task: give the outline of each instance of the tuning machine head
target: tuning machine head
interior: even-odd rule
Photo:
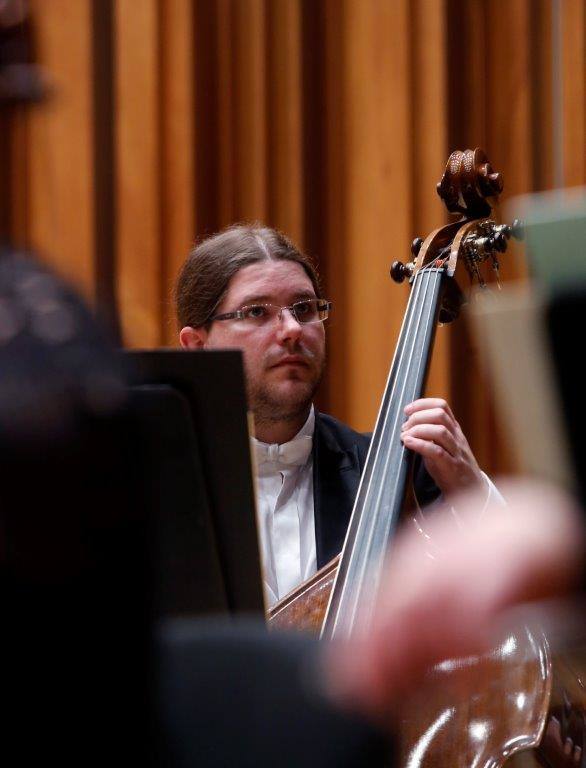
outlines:
[[[413,275],[415,268],[415,261],[406,264],[396,260],[392,265],[390,271],[391,278],[398,283],[402,283],[406,278],[410,280]],[[417,237],[412,241],[410,249],[414,260],[416,259],[423,244],[424,240],[420,237]]]
[[[489,219],[477,223],[476,227],[467,234],[462,243],[462,250],[465,262],[469,273],[477,277],[481,285],[485,284],[481,277],[479,268],[482,263],[490,261],[494,270],[498,274],[500,268],[498,257],[507,250],[508,244],[511,237],[518,240],[524,239],[523,223],[516,219],[511,225],[499,224]]]

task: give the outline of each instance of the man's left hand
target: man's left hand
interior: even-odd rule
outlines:
[[[438,398],[424,398],[415,401],[404,408],[407,418],[403,426],[402,439],[405,446],[422,456],[427,470],[445,497],[462,490],[484,484],[484,477],[465,437],[447,402]]]

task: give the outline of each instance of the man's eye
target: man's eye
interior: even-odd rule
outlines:
[[[309,301],[302,301],[300,302],[296,302],[294,306],[295,306],[295,310],[297,315],[305,315],[311,313],[312,309],[312,303]]]
[[[262,305],[253,305],[243,309],[245,317],[252,319],[260,319],[265,318],[268,314],[267,308]]]

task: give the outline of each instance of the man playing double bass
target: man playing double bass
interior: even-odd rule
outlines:
[[[310,260],[284,234],[262,226],[235,225],[203,241],[192,250],[182,268],[176,286],[177,315],[181,346],[187,349],[239,348],[243,350],[249,406],[254,414],[259,520],[267,602],[272,605],[337,555],[341,550],[371,438],[314,409],[313,400],[325,366],[325,321],[332,305],[321,294],[318,276]],[[415,493],[421,506],[471,486],[486,487],[487,499],[498,492],[480,468],[448,404],[442,399],[424,398],[407,405],[402,438],[404,445],[423,458],[415,477]]]

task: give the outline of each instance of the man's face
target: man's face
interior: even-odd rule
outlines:
[[[288,310],[283,310],[280,319],[276,317],[265,326],[255,327],[245,321],[234,319],[213,321],[202,346],[209,349],[233,347],[241,349],[244,354],[249,404],[259,420],[275,421],[297,417],[305,412],[312,400],[322,375],[325,361],[325,334],[322,322],[299,324]],[[215,314],[235,311],[246,305],[264,303],[286,306],[305,298],[316,298],[312,283],[300,263],[288,261],[262,261],[243,268],[232,278],[227,293]]]

